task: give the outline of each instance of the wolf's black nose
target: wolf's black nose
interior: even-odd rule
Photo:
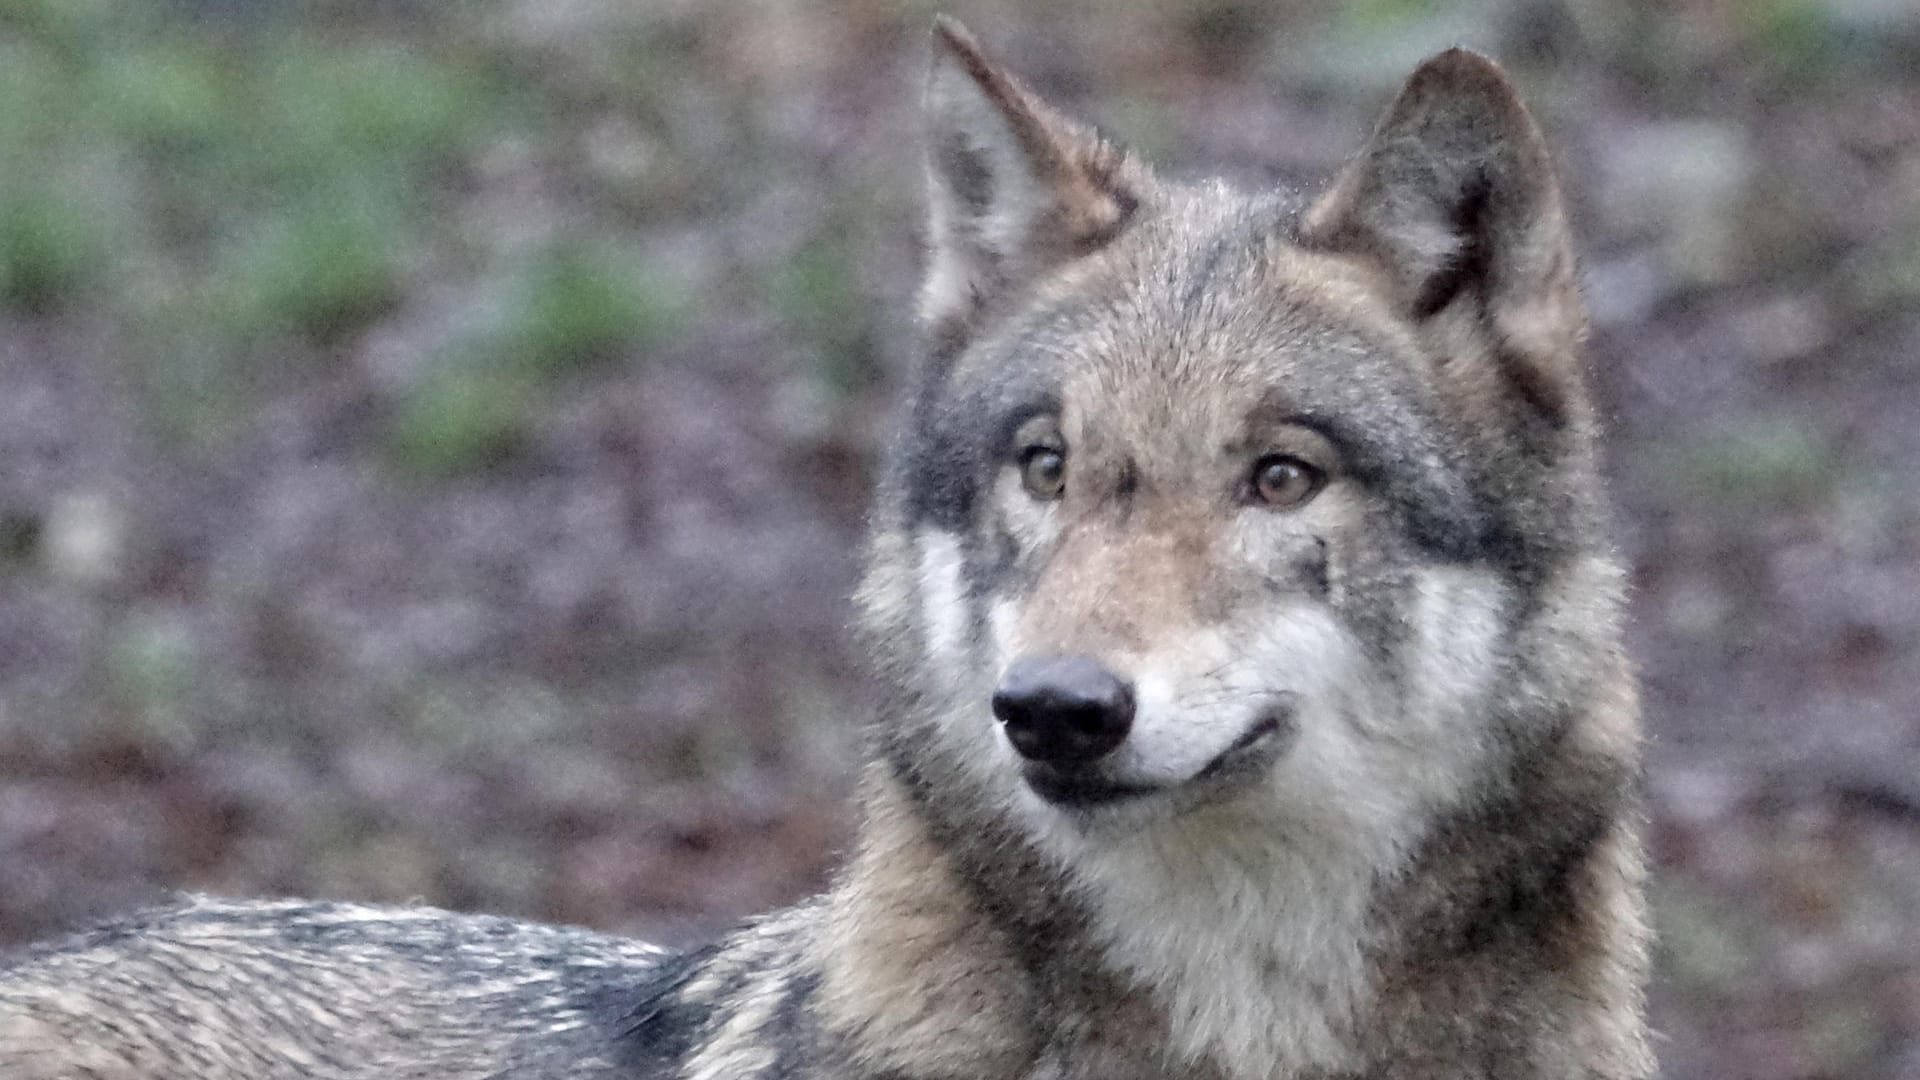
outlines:
[[[1033,761],[1065,766],[1089,762],[1115,750],[1127,737],[1133,720],[1134,698],[1130,686],[1099,663],[1082,656],[1029,658],[1014,662],[1007,670],[992,698],[993,713],[1004,725],[1011,744],[1021,756]]]

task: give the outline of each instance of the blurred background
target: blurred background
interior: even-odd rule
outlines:
[[[411,0],[0,0],[0,942],[19,941],[180,889],[421,901],[688,939],[821,886],[843,841],[862,684],[844,629],[874,454],[910,362],[919,169],[915,118],[933,4],[789,0]],[[1417,59],[1460,41],[1504,59],[1549,129],[1574,206],[1594,316],[1593,370],[1605,411],[1647,701],[1662,1057],[1672,1080],[1920,1076],[1920,4],[1905,0],[1497,0],[1480,3],[956,0],[944,5],[1047,93],[1167,164],[1246,180],[1318,183],[1350,150]]]

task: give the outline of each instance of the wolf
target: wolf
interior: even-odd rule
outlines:
[[[1649,1078],[1636,686],[1620,641],[1622,574],[1610,547],[1581,351],[1585,322],[1562,201],[1540,133],[1493,61],[1454,49],[1419,66],[1356,156],[1316,195],[1174,180],[1041,100],[952,21],[938,22],[927,100],[928,250],[920,304],[927,344],[876,501],[860,622],[885,698],[872,723],[855,849],[827,892],[685,953],[579,930],[417,908],[193,898],[20,953],[0,972],[0,1075],[10,1078],[682,1078],[686,1080],[1493,1080]]]

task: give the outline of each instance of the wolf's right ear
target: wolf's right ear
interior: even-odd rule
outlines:
[[[980,311],[1000,295],[1069,260],[1098,249],[1120,232],[1136,208],[1148,173],[1131,156],[1088,129],[1057,114],[1016,79],[986,57],[970,34],[958,23],[943,16],[935,19],[933,60],[926,101],[929,165],[928,261],[921,294],[920,313],[937,340],[952,345],[964,341]]]
[[[1479,321],[1495,343],[1499,381],[1516,389],[1547,418],[1563,421],[1581,396],[1576,347],[1585,327],[1563,204],[1542,137],[1505,75],[1491,59],[1455,48],[1430,59],[1414,72],[1365,147],[1305,215],[1302,237],[1308,246],[1360,256],[1382,271],[1399,309],[1418,322],[1453,313]]]

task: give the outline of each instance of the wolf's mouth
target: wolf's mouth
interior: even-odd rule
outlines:
[[[1278,708],[1267,711],[1257,722],[1199,771],[1189,783],[1211,782],[1262,770],[1278,758],[1289,742],[1294,724],[1291,709]]]
[[[1093,774],[1069,772],[1041,764],[1029,764],[1023,770],[1024,779],[1030,788],[1047,802],[1064,806],[1086,807],[1127,801],[1158,793],[1166,789],[1164,785],[1152,784],[1121,783]]]
[[[1027,762],[1021,772],[1028,786],[1045,801],[1063,807],[1088,808],[1131,801],[1158,794],[1219,787],[1260,774],[1283,754],[1295,726],[1291,708],[1277,707],[1266,712],[1242,734],[1187,780],[1162,783],[1145,783],[1120,780],[1095,771],[1067,770],[1036,762]]]

